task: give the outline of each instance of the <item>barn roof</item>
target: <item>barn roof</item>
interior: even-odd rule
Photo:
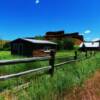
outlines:
[[[81,43],[80,46],[81,48],[84,44],[85,47],[99,47],[99,42],[83,42],[85,43]]]
[[[21,38],[11,41],[14,42],[18,40],[22,40],[33,43],[42,44],[50,44],[57,45],[57,43],[45,40],[41,40],[33,39]]]
[[[56,43],[49,41],[45,40],[41,40],[31,39],[23,39],[23,40],[34,43],[47,44],[51,44],[58,45]]]

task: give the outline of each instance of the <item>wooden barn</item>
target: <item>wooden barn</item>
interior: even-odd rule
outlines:
[[[70,39],[74,41],[74,44],[79,46],[84,40],[84,37],[77,32],[71,33],[66,33],[63,31],[56,31],[54,32],[47,32],[45,36],[45,39],[48,40],[59,40],[66,39]]]
[[[94,42],[92,41],[90,42],[85,42],[80,44],[80,46],[79,50],[84,51],[88,50],[86,51],[91,51],[94,50],[92,51],[100,50],[100,42],[96,41],[98,42]]]
[[[29,39],[26,38],[22,39],[24,38],[21,38],[11,41],[11,54],[14,55],[29,56],[44,56],[48,53],[45,51],[49,50],[48,51],[52,49],[56,49],[57,44],[53,42],[44,40]]]

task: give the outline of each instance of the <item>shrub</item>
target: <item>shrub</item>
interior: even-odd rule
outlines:
[[[61,40],[54,40],[54,43],[55,41],[58,45],[57,49],[60,50],[73,50],[74,48],[74,43],[72,39],[63,39]]]
[[[11,49],[10,42],[8,42],[4,44],[3,49],[3,50],[8,51]]]

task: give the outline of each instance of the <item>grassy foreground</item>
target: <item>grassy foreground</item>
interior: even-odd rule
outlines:
[[[20,90],[20,91],[15,93],[13,90],[10,94],[13,94],[13,97],[17,99],[18,100],[53,100],[57,99],[58,95],[59,95],[65,90],[69,90],[78,85],[82,85],[84,81],[98,69],[100,69],[100,68],[99,64],[100,66],[99,58],[100,60],[100,56],[99,52],[98,54],[93,57],[92,57],[89,59],[83,60],[79,62],[75,62],[71,64],[69,64],[63,65],[63,68],[55,70],[55,73],[53,77],[52,77],[49,75],[44,75],[40,77],[34,76],[31,75],[33,74],[26,76],[26,75],[20,78],[16,78],[17,82],[24,83],[26,81],[26,83],[28,78],[30,79],[30,83],[28,87],[28,88]],[[12,84],[16,81],[11,79],[12,80],[7,81],[6,84],[9,84],[12,88]],[[0,96],[0,100],[4,100],[5,96]],[[60,53],[60,55],[65,55],[64,51],[62,54],[61,51],[59,54],[58,52],[58,57]],[[43,63],[44,62],[40,62],[40,64],[42,63],[43,66]],[[2,86],[5,84],[0,84]],[[24,80],[25,78],[26,80]]]
[[[34,62],[28,63],[18,64],[10,65],[0,66],[0,76],[3,75],[13,74],[16,73],[28,70],[37,68],[48,65],[48,62],[46,61],[42,62],[42,61],[38,62]],[[32,79],[30,78],[34,75],[26,75],[28,76],[24,76],[20,78],[15,78],[3,81],[0,81],[0,92],[3,90],[8,88],[8,89],[22,83],[26,83],[29,79]],[[11,55],[9,51],[1,51],[0,54],[0,60],[4,60],[15,59],[22,58],[24,57],[16,56]]]

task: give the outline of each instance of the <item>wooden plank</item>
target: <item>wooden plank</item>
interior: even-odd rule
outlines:
[[[46,66],[48,67],[44,67],[36,69],[26,71],[14,74],[7,75],[1,76],[0,75],[0,80],[6,80],[10,78],[18,77],[24,75],[32,73],[38,73],[43,71],[47,71],[51,69],[51,66]]]
[[[58,67],[65,64],[70,63],[77,61],[78,60],[69,60],[71,61],[67,61],[57,64],[55,64],[55,67]]]
[[[42,61],[51,59],[50,58],[50,56],[46,56],[48,57],[38,57],[26,58],[20,59],[8,60],[0,60],[0,65],[6,65],[13,64],[26,63],[37,61]]]
[[[56,68],[61,67],[61,65],[62,65],[74,62],[79,61],[83,59],[86,59],[84,58],[79,58],[81,59],[73,60],[75,59],[67,61],[57,64],[55,64],[55,67],[58,67]]]

